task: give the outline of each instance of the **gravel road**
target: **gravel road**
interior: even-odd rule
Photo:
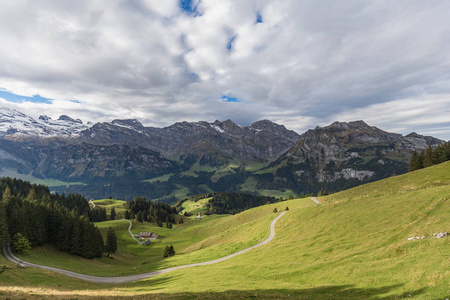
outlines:
[[[134,275],[115,277],[103,277],[86,275],[62,269],[40,265],[22,261],[15,256],[12,252],[9,243],[3,247],[3,251],[6,258],[12,262],[17,264],[21,263],[25,266],[30,266],[52,271],[76,278],[97,283],[116,284],[127,283],[149,278],[176,270],[190,267],[203,266],[222,262],[266,244],[270,242],[275,237],[275,223],[287,212],[282,212],[270,223],[270,234],[268,238],[262,242],[256,245],[219,259],[205,262],[185,265],[170,268],[152,272]],[[129,233],[130,231],[131,223],[130,221]]]

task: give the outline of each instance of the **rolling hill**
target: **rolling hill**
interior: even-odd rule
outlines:
[[[318,199],[323,203],[318,206],[308,198],[290,200],[251,209],[232,216],[212,217],[201,221],[190,221],[160,233],[163,237],[158,243],[147,248],[137,246],[125,233],[120,235],[121,245],[117,259],[107,263],[63,256],[48,249],[39,249],[22,258],[94,274],[129,274],[217,258],[257,243],[268,235],[268,225],[275,216],[273,209],[283,210],[287,205],[290,211],[277,223],[275,239],[269,244],[224,262],[208,266],[183,269],[134,283],[110,286],[89,283],[30,268],[18,270],[1,256],[0,265],[13,266],[0,274],[0,295],[5,297],[38,298],[49,296],[62,298],[87,297],[136,296],[147,297],[151,294],[160,299],[274,298],[315,299],[444,299],[450,295],[450,241],[448,237],[439,239],[433,237],[433,233],[450,231],[450,161],[439,165],[368,184]],[[165,244],[175,245],[178,254],[166,260],[152,258]],[[115,225],[117,232],[125,232],[125,222],[99,224],[104,228]],[[408,238],[423,236],[427,238],[408,240]]]

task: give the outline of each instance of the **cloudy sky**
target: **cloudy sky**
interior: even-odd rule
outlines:
[[[55,118],[62,114],[94,122],[135,117],[148,126],[166,126],[178,121],[210,121],[231,119],[244,126],[261,119],[269,119],[301,133],[310,128],[327,125],[335,121],[363,120],[384,130],[406,134],[413,131],[450,140],[450,1],[442,0],[375,1],[227,0],[176,1],[168,0],[76,0],[34,0],[0,0],[0,29],[2,44],[0,48],[0,106],[14,108],[35,117],[45,114]]]

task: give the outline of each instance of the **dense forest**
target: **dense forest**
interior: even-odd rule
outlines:
[[[446,161],[450,160],[450,143],[446,143],[438,146],[434,148],[428,147],[427,150],[423,151],[419,153],[415,151],[411,157],[409,167],[409,171],[412,171],[428,167],[434,165],[442,163]]]
[[[211,213],[220,214],[235,214],[251,208],[271,203],[279,202],[277,201],[281,200],[273,197],[260,196],[251,194],[235,193],[227,193],[215,193],[212,198],[207,204],[207,208]]]
[[[50,244],[62,251],[87,258],[101,257],[104,249],[104,241],[99,229],[92,224],[88,217],[89,207],[87,200],[81,196],[72,194],[66,195],[51,194],[48,187],[29,183],[18,179],[2,178],[0,182],[0,192],[2,196],[0,202],[0,245],[3,246],[10,237],[13,241],[16,237],[24,238],[32,246]]]
[[[205,193],[210,191],[233,192],[237,192],[241,186],[252,172],[247,172],[243,169],[236,170],[236,173],[224,176],[220,178],[216,182],[211,179],[215,172],[195,172],[195,176],[186,176],[179,174],[174,174],[166,181],[161,181],[149,182],[138,180],[134,178],[125,179],[121,179],[117,181],[94,181],[85,185],[53,187],[52,190],[59,193],[70,193],[77,192],[83,194],[86,198],[100,199],[107,195],[113,198],[122,199],[132,199],[137,196],[149,199],[159,199],[164,203],[173,204],[179,199],[169,196],[179,185],[189,189],[188,197],[189,196]]]
[[[153,222],[158,224],[158,226],[162,227],[164,221],[167,228],[172,228],[172,224],[181,223],[183,222],[182,218],[177,215],[177,212],[175,207],[158,201],[154,202],[143,197],[137,197],[131,201],[127,200],[125,203],[125,208],[127,209],[125,213],[125,219],[135,219],[140,222]]]

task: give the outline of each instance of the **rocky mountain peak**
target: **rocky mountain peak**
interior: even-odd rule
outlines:
[[[363,121],[361,120],[357,120],[359,121],[345,122],[341,122],[337,121],[323,128],[328,129],[334,129],[343,130],[358,129],[358,130],[365,129],[371,129],[372,127],[367,124]]]
[[[422,151],[430,146],[435,147],[444,143],[445,141],[429,136],[424,136],[413,132],[403,137],[396,142],[396,147],[399,151],[404,150],[413,152],[414,151]]]
[[[83,122],[79,119],[74,119],[66,115],[61,115],[58,119],[58,121],[66,121],[76,123],[82,124]]]
[[[269,120],[265,119],[257,121],[250,125],[250,128],[261,129],[263,129],[267,127],[284,127],[283,125],[279,125]]]
[[[143,124],[136,119],[116,119],[112,121],[111,124],[123,127],[138,129],[140,129],[144,128]]]
[[[16,137],[24,138],[47,137],[65,137],[78,136],[82,130],[88,129],[88,126],[83,124],[79,119],[75,120],[65,115],[61,116],[58,120],[53,120],[49,117],[45,115],[41,115],[37,120],[23,113],[13,109],[7,108],[0,108],[0,134],[11,138]]]
[[[421,137],[423,136],[416,133],[417,132],[414,132],[410,133],[404,137]]]

